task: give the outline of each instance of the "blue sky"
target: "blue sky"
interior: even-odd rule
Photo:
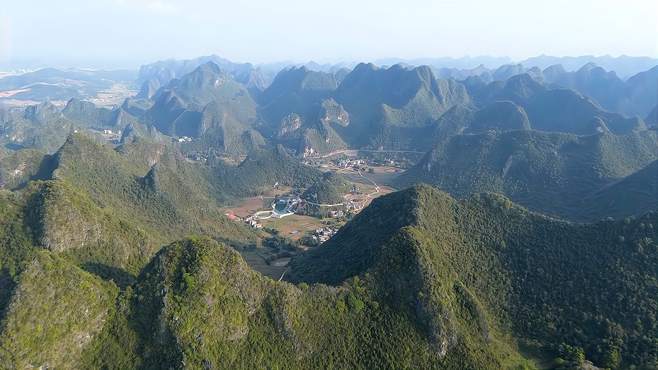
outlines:
[[[28,59],[56,62],[79,61],[136,64],[166,58],[186,58],[215,53],[233,60],[249,62],[370,60],[387,57],[407,58],[476,55],[508,56],[517,59],[543,54],[556,55],[644,55],[658,57],[658,0],[494,0],[407,0],[403,1],[347,0],[318,1],[310,0],[251,1],[197,0],[4,0],[0,10],[0,62]]]

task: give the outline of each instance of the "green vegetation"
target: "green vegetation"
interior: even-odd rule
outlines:
[[[206,239],[194,239],[175,243],[165,248],[143,272],[136,286],[130,319],[144,341],[138,346],[144,368],[167,368],[172,365],[187,368],[242,368],[246,367],[287,368],[353,368],[374,367],[395,368],[400,367],[458,369],[465,365],[469,368],[493,369],[508,365],[526,363],[502,343],[492,343],[495,350],[477,350],[456,338],[455,350],[437,355],[436,344],[415,323],[415,312],[401,310],[375,294],[374,280],[354,278],[335,288],[319,285],[296,287],[284,282],[276,283],[252,271],[237,253]],[[484,339],[472,339],[482,344]]]
[[[431,128],[431,124],[450,108],[458,104],[468,104],[470,100],[464,86],[451,80],[437,80],[428,66],[407,69],[398,64],[387,69],[380,69],[371,64],[362,64],[356,66],[352,72],[346,76],[335,93],[334,99],[343,106],[350,115],[350,125],[338,130],[344,140],[353,146],[360,147],[369,146],[391,148],[418,148],[413,144],[426,136]]]
[[[473,326],[486,335],[501,338],[497,332],[508,333],[526,345],[556,357],[562,355],[566,345],[576,349],[596,365],[609,368],[632,367],[651,369],[657,365],[658,355],[655,345],[658,327],[655,297],[658,287],[655,265],[658,261],[656,214],[649,214],[639,219],[583,225],[561,222],[528,212],[501,196],[484,194],[459,202],[429,187],[416,187],[378,199],[326,244],[293,262],[291,276],[294,281],[324,282],[334,284],[354,276],[370,275],[386,289],[394,288],[393,302],[415,304],[417,309],[425,310],[425,326],[435,335],[450,333],[464,325]],[[398,210],[395,215],[386,214],[386,210]]]
[[[211,61],[198,67],[193,71],[179,79],[172,80],[153,97],[154,104],[145,114],[146,120],[167,135],[176,136],[201,137],[208,130],[223,130],[224,135],[237,131],[237,137],[256,121],[256,104],[246,87],[236,81],[216,64]],[[225,146],[236,138],[226,136],[222,138]]]
[[[599,368],[645,370],[658,368],[658,213],[630,216],[657,208],[658,135],[641,121],[608,112],[572,90],[550,89],[525,74],[489,84],[436,79],[430,67],[381,69],[363,63],[349,73],[324,73],[296,67],[282,72],[265,91],[255,68],[211,57],[188,64],[162,63],[177,73],[162,72],[159,64],[144,69],[144,100],[132,100],[111,111],[74,99],[62,110],[49,103],[1,113],[0,196],[0,368],[111,369],[166,369],[265,368],[572,369],[586,367],[589,360]],[[275,184],[304,190],[303,198],[316,203],[340,204],[351,186],[342,176],[323,173],[292,156],[355,147],[414,149],[434,148],[399,180],[400,186],[429,181],[463,200],[423,185],[377,198],[327,242],[307,250],[266,228],[258,232],[226,217],[221,210],[238,198],[268,193]],[[274,280],[253,270],[237,250],[254,259],[294,257],[289,266],[275,265]],[[513,204],[578,221],[615,217],[620,219],[580,225],[547,217]],[[85,129],[123,129],[121,139],[108,144],[107,135],[85,133]],[[638,93],[650,88],[638,76],[625,84]],[[509,76],[525,69],[510,65],[495,73]],[[636,96],[629,109],[645,109],[646,102]],[[301,218],[279,221],[292,231]],[[167,135],[194,137],[174,144]]]
[[[597,220],[610,216],[631,216],[644,206],[639,203],[630,204],[622,212],[612,211],[591,198],[592,194],[636,172],[658,158],[658,137],[654,130],[620,136],[607,133],[589,136],[577,136],[568,134],[533,131],[509,131],[470,135],[458,135],[439,142],[419,163],[400,177],[396,183],[400,188],[416,183],[430,183],[458,197],[465,197],[477,192],[494,192],[504,194],[524,206],[540,212],[576,220]],[[635,185],[635,191],[652,192],[651,183]],[[632,190],[616,187],[619,193]],[[649,180],[650,176],[644,176],[645,180]]]
[[[308,202],[312,202],[318,204],[343,204],[346,202],[344,195],[348,193],[352,190],[352,184],[340,175],[329,172],[323,174],[322,178],[314,183],[306,189],[302,195],[302,198]],[[311,204],[307,204],[306,213],[312,215],[325,216],[329,209]]]
[[[3,368],[23,368],[36,367],[76,369],[85,348],[102,329],[113,308],[117,290],[111,283],[105,282],[75,266],[63,258],[46,251],[40,251],[28,262],[25,270],[21,274],[5,316],[0,339],[0,363]]]
[[[255,151],[237,166],[230,166],[219,162],[210,164],[213,178],[217,185],[229,194],[236,196],[256,195],[265,187],[271,188],[277,182],[281,185],[296,187],[306,187],[318,180],[323,175],[320,171],[314,168],[304,165],[295,158],[291,157],[281,145],[274,148]]]
[[[29,149],[22,149],[6,154],[0,153],[0,188],[14,189],[22,186],[33,177],[37,175],[42,161],[44,157],[43,153],[37,150]]]

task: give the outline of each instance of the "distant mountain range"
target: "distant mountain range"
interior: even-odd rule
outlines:
[[[598,196],[617,200],[619,196],[601,192],[613,184],[633,175],[656,159],[655,109],[658,104],[658,66],[624,80],[596,65],[588,64],[571,73],[560,66],[527,69],[521,65],[503,66],[494,71],[483,70],[463,80],[437,78],[432,67],[409,67],[398,65],[383,69],[372,64],[359,64],[350,71],[338,68],[332,72],[314,71],[305,66],[287,68],[279,72],[267,86],[250,84],[254,79],[240,79],[239,74],[257,76],[260,70],[248,64],[234,64],[214,56],[191,61],[162,62],[142,68],[142,78],[164,85],[153,91],[150,98],[130,98],[114,109],[100,108],[88,102],[72,99],[61,109],[47,103],[22,109],[10,110],[1,115],[3,141],[10,149],[29,148],[51,153],[61,146],[69,133],[81,129],[121,131],[118,141],[128,142],[137,136],[160,142],[181,139],[180,149],[189,154],[220,153],[236,157],[281,144],[296,156],[311,156],[350,148],[426,152],[425,157],[398,180],[399,187],[427,181],[459,197],[482,191],[500,192],[531,209],[570,219],[594,220],[609,216],[618,217],[634,214],[633,208],[651,210],[640,194],[651,195],[651,181],[644,175],[648,190],[637,189],[629,199],[634,205],[609,213],[595,204]]]
[[[561,65],[568,71],[575,71],[588,64],[593,63],[607,70],[613,71],[623,78],[627,78],[631,76],[654,67],[658,64],[658,58],[627,56],[623,55],[618,57],[606,56],[594,56],[564,57],[558,57],[542,55],[537,57],[529,58],[520,62],[520,64],[543,69],[555,65]]]
[[[171,80],[180,78],[187,74],[192,72],[200,66],[204,64],[212,63],[218,66],[226,73],[249,89],[262,90],[268,85],[271,80],[271,75],[264,73],[249,63],[234,63],[228,60],[215,55],[188,60],[171,60],[161,61],[146,65],[140,67],[137,83],[142,87],[137,97],[146,98],[151,98],[159,88],[167,85]]]
[[[93,89],[55,104],[51,100],[0,110],[0,368],[96,369],[243,368],[593,369],[654,369],[658,363],[658,275],[658,68],[654,64],[626,79],[593,63],[575,68],[537,65],[551,58],[487,68],[447,69],[436,66],[319,65],[288,66],[276,71],[210,56],[188,61],[165,61],[142,67],[138,81],[141,92],[109,107],[88,101]],[[387,176],[399,191],[374,199],[362,212],[341,219],[312,220],[323,228],[345,222],[335,235],[319,246],[295,245],[286,233],[268,226],[256,229],[234,220],[227,208],[249,202],[272,204],[269,195],[284,190],[317,203],[341,203],[353,186],[348,169],[336,170],[326,157],[348,154],[349,150],[378,163],[407,168],[403,171],[381,166],[352,173],[364,179]],[[290,264],[272,279],[254,270],[254,258],[276,241]],[[68,71],[48,71],[0,82],[11,89],[36,81],[96,80],[100,74],[67,75]],[[270,222],[297,226],[299,217],[322,216],[327,212],[307,202],[304,215]]]
[[[658,158],[658,136],[656,130],[619,136],[609,133],[585,136],[527,130],[515,131],[456,135],[440,143],[415,166],[399,178],[398,185],[402,187],[421,182],[433,184],[459,197],[463,197],[480,192],[494,192],[507,195],[513,200],[531,209],[568,219],[587,220],[597,220],[608,216],[625,217],[651,209],[652,200],[657,194],[649,165]],[[598,197],[614,198],[613,192],[620,194],[636,194],[636,198],[629,195],[628,201],[636,200],[626,206],[619,204],[620,210],[613,212],[611,208],[600,205]],[[646,167],[643,187],[625,188],[609,186],[626,178],[635,176]],[[608,188],[604,195],[594,195]]]

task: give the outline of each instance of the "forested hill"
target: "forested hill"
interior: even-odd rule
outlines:
[[[658,288],[656,281],[658,257],[657,240],[658,215],[651,213],[637,219],[581,225],[556,220],[532,213],[497,195],[481,194],[462,201],[457,201],[431,187],[421,186],[380,198],[344,228],[322,248],[294,261],[290,275],[293,281],[322,282],[335,285],[357,275],[377,281],[383,294],[393,294],[395,302],[420,310],[430,303],[444,320],[432,323],[446,332],[459,327],[460,318],[470,312],[472,324],[485,332],[498,327],[526,345],[565,357],[576,356],[580,351],[597,366],[614,368],[637,366],[642,369],[656,366],[657,309],[655,299]],[[406,301],[397,296],[416,289],[424,293]],[[468,312],[460,311],[459,302],[467,304]]]
[[[649,169],[644,176],[638,175],[632,187],[610,186],[643,169],[658,158],[658,137],[653,130],[625,135],[614,135],[610,133],[583,136],[561,133],[550,133],[538,131],[519,130],[504,132],[491,132],[453,136],[441,141],[417,164],[397,179],[397,183],[400,188],[423,182],[432,184],[460,198],[479,192],[494,192],[504,194],[516,202],[535,211],[571,220],[593,221],[608,217],[622,217],[631,216],[651,209],[646,201],[656,192]],[[595,192],[607,192],[606,197],[626,198],[628,202],[627,206],[615,205],[615,209],[602,207],[594,197]]]
[[[293,261],[288,277],[298,285],[273,281],[252,270],[237,252],[208,238],[194,238],[172,243],[155,254],[151,240],[160,240],[147,221],[129,222],[117,210],[122,198],[98,207],[104,199],[65,182],[70,168],[51,180],[26,188],[27,205],[17,193],[2,193],[2,259],[4,286],[2,290],[3,323],[0,362],[5,365],[89,368],[147,368],[281,367],[290,368],[359,367],[463,369],[533,369],[546,362],[558,366],[579,366],[586,359],[598,366],[650,368],[656,364],[656,266],[658,262],[656,214],[615,222],[577,225],[534,214],[497,195],[482,194],[460,202],[429,186],[418,186],[377,199],[325,245]],[[142,197],[148,202],[150,192],[166,197],[166,181],[153,187],[148,180]],[[249,238],[235,227],[232,238]],[[72,148],[61,154],[61,162],[74,153]],[[186,212],[171,199],[175,212]]]

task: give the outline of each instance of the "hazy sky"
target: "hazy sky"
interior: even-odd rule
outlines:
[[[250,1],[194,0],[2,0],[0,7],[0,62],[30,59],[57,62],[73,60],[138,63],[167,58],[187,58],[214,53],[236,61],[264,62],[275,61],[307,61],[370,60],[386,57],[407,58],[476,55],[509,56],[516,59],[542,54],[557,55],[609,54],[645,55],[658,57],[658,0],[349,0],[316,1],[312,0],[254,0]]]

